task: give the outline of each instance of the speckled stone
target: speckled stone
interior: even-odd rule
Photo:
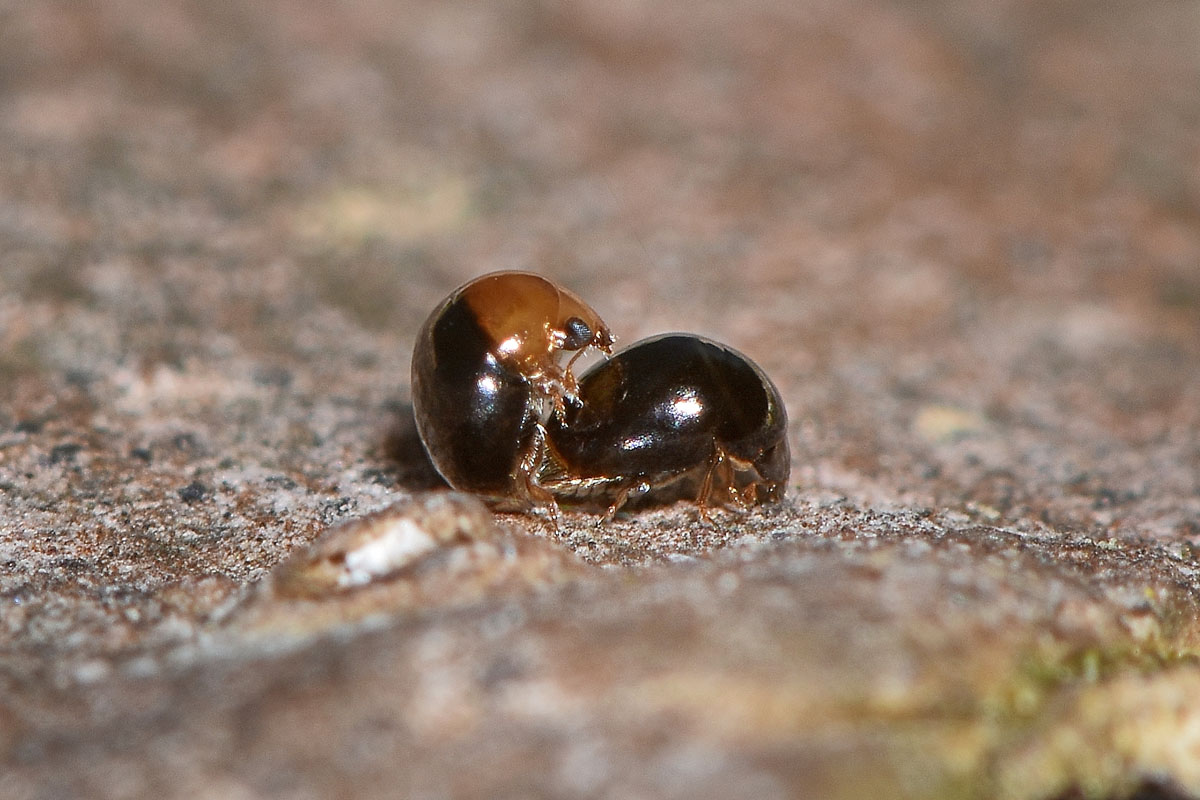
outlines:
[[[213,797],[1006,798],[1200,797],[1200,91],[1200,5],[1164,0],[1102,3],[750,0],[742,3],[338,0],[0,2],[0,798]],[[782,506],[703,520],[687,502],[618,516],[494,514],[447,492],[420,449],[409,403],[409,354],[420,323],[444,294],[474,275],[504,267],[540,270],[588,299],[624,343],[675,329],[724,340],[757,361],[780,388],[791,418],[792,485]]]

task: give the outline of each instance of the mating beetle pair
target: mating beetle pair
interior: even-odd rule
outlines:
[[[417,338],[412,365],[413,408],[419,435],[435,467],[453,488],[479,493],[523,507],[546,506],[556,513],[558,501],[606,507],[610,518],[631,498],[648,494],[660,501],[694,497],[703,515],[712,504],[746,507],[782,498],[790,468],[785,409],[777,389],[757,365],[730,348],[695,335],[669,334],[642,340],[616,353],[577,378],[571,367],[589,349],[612,353],[613,336],[596,312],[575,294],[536,274],[502,271],[477,278],[456,290],[433,311]]]

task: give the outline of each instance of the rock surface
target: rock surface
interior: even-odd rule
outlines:
[[[0,797],[130,797],[1091,798],[1200,796],[1200,5],[1188,2],[602,2],[341,0],[240,3],[37,0],[0,6]],[[687,503],[602,520],[569,512],[557,529],[537,515],[489,515],[469,498],[447,497],[415,438],[407,386],[412,337],[435,302],[469,277],[503,267],[541,270],[587,298],[625,343],[669,329],[701,332],[750,354],[779,385],[792,417],[793,485],[783,506],[703,521]]]

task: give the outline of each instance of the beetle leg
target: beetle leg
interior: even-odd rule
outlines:
[[[709,459],[709,463],[696,498],[698,516],[703,521],[712,525],[712,519],[709,512],[710,500],[714,490],[716,476],[718,469],[727,464],[727,456],[722,448],[716,447],[713,454]]]
[[[758,501],[758,488],[763,480],[753,462],[747,461],[731,456],[727,456],[729,466],[726,476],[729,495],[742,511],[749,511]],[[750,480],[739,483],[738,477],[748,475]]]
[[[558,392],[556,392],[551,395],[552,407],[552,412],[555,417],[560,420],[564,418],[566,411],[566,406],[563,394]]]
[[[743,495],[743,490],[739,489],[735,484],[729,482],[725,489],[725,493],[727,502],[724,505],[728,508],[731,502],[739,511],[744,512],[749,508],[749,504]]]
[[[588,348],[586,347],[578,350],[572,355],[563,369],[562,382],[565,390],[569,397],[573,400],[577,398],[578,388],[578,383],[573,371],[574,364],[580,357],[584,355]]]
[[[560,523],[561,517],[560,508],[554,495],[538,483],[533,475],[525,474],[526,483],[524,489],[530,504],[541,508],[546,512],[556,532],[560,530]]]
[[[546,432],[541,422],[535,424],[535,432],[526,451],[522,456],[517,467],[525,500],[532,506],[540,507],[546,511],[556,531],[560,529],[560,510],[556,499],[553,494],[538,482],[537,472],[545,457],[545,444]]]
[[[749,511],[757,502],[758,494],[758,485],[763,482],[753,464],[730,455],[719,445],[710,458],[708,467],[696,498],[698,513],[701,519],[707,522],[712,522],[710,509],[716,505],[727,506],[732,503],[741,512]],[[752,473],[753,479],[744,485],[739,485],[738,476],[747,472]],[[717,504],[712,502],[715,496],[718,500]]]
[[[543,410],[542,419],[547,419],[550,412],[559,420],[564,418],[567,403],[575,404],[579,402],[577,396],[577,388],[574,384],[573,378],[568,382],[565,375],[555,368],[554,372],[544,371],[540,373],[534,381],[537,393],[545,400],[549,400],[550,406],[549,411]]]
[[[649,491],[651,487],[644,479],[636,482],[628,484],[619,490],[616,498],[605,513],[604,522],[611,522],[622,507],[627,503],[631,496],[643,494]]]
[[[779,500],[783,488],[779,482],[767,479],[763,475],[756,462],[733,459],[737,474],[744,477],[743,485],[734,493],[734,497],[740,497],[739,503],[744,509],[748,510],[756,505]]]

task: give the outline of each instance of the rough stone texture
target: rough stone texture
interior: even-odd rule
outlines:
[[[1200,796],[1200,9],[1180,0],[1027,1],[468,2],[369,0],[250,3],[14,0],[0,3],[0,797],[112,797],[1002,797]],[[673,328],[713,336],[753,356],[778,383],[791,411],[794,484],[784,507],[703,523],[686,503],[602,522],[572,513],[557,531],[539,516],[484,517],[391,568],[360,589],[294,582],[341,563],[329,555],[373,526],[329,529],[383,509],[417,518],[438,482],[415,440],[407,391],[410,344],[426,312],[458,283],[490,269],[542,270],[587,297],[625,342]]]

